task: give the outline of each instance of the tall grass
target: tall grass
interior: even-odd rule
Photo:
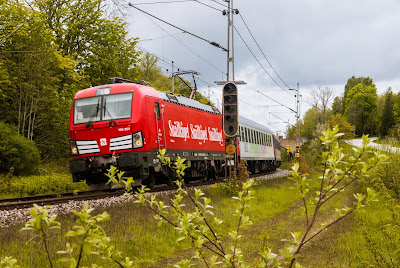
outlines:
[[[131,257],[139,267],[166,267],[169,263],[191,255],[189,241],[177,243],[178,233],[168,225],[157,226],[157,222],[153,217],[153,213],[146,208],[131,203],[127,203],[122,205],[104,209],[98,209],[95,213],[100,213],[105,209],[111,215],[111,220],[104,225],[105,229],[118,250],[122,251],[124,255]],[[247,212],[256,226],[269,219],[285,212],[300,198],[295,189],[291,187],[292,183],[284,178],[267,181],[262,181],[256,190],[257,200],[252,203]],[[37,254],[38,248],[31,244],[25,244],[28,239],[27,235],[18,231],[22,226],[18,225],[3,229],[0,233],[0,251],[2,256],[14,256],[23,267],[44,267],[47,263],[43,254]],[[224,227],[219,231],[223,233],[235,225],[232,218],[235,201],[230,196],[222,194],[219,187],[206,189],[205,193],[213,200],[212,204],[215,208],[215,214],[224,221]],[[63,235],[73,226],[73,216],[65,215],[58,220],[63,224],[61,233],[53,232],[50,243],[54,251],[64,250],[66,241]],[[102,265],[106,265],[101,259],[94,257],[90,260]],[[167,202],[173,196],[165,196],[161,198]],[[252,226],[246,228],[246,232],[251,232]],[[88,261],[82,265],[89,265]]]
[[[73,183],[71,175],[61,174],[48,174],[44,176],[27,176],[11,177],[8,175],[4,175],[0,177],[0,198],[7,198],[38,195],[47,194],[60,193],[71,192],[75,190],[88,190],[88,187],[85,182]]]

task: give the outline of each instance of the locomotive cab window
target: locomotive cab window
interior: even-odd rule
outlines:
[[[115,119],[131,118],[132,109],[132,93],[123,93],[121,94],[105,95],[93,97],[84,98],[80,99],[76,99],[74,103],[74,124],[79,124],[91,122],[104,121]]]
[[[85,123],[91,121],[91,122],[95,122],[100,120],[100,115],[101,97],[89,97],[91,98],[77,99],[75,101],[74,106],[74,124],[78,124]]]
[[[108,95],[104,97],[103,113],[104,117],[103,120],[119,119],[126,118],[130,118],[131,116],[132,104],[132,93],[124,93],[122,94]]]

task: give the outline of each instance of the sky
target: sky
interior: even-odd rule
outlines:
[[[231,0],[231,5],[241,13],[234,16],[234,44],[235,80],[242,80],[248,84],[239,86],[239,114],[265,125],[275,132],[283,134],[289,124],[295,124],[296,92],[282,89],[296,89],[299,82],[300,104],[300,117],[309,109],[310,92],[321,87],[332,87],[335,96],[341,96],[344,90],[344,86],[350,77],[370,76],[374,81],[380,94],[384,93],[389,86],[397,94],[400,90],[400,1],[396,0],[296,0],[282,0],[278,1],[266,0]],[[139,48],[152,53],[160,58],[159,65],[165,74],[170,75],[172,60],[176,69],[197,71],[196,82],[199,92],[210,97],[217,106],[221,107],[222,86],[217,85],[213,82],[226,80],[227,62],[227,54],[222,50],[147,15],[129,6],[125,12],[129,35],[140,39]],[[136,0],[129,3],[149,13],[189,32],[227,48],[227,16],[222,15],[222,10],[227,10],[227,2],[223,0]],[[191,82],[190,76],[183,76]]]

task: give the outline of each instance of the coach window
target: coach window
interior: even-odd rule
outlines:
[[[160,110],[159,103],[157,102],[155,102],[155,107],[156,119],[159,120],[160,120]]]

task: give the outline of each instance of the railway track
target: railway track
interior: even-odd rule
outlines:
[[[92,200],[123,195],[125,191],[122,189],[117,189],[117,190],[91,191],[87,191],[71,193],[55,194],[35,196],[15,198],[5,199],[0,199],[0,210],[7,210],[28,208],[35,204],[42,206],[47,205],[55,205],[65,203],[72,201],[79,201]],[[190,188],[209,185],[222,182],[222,180],[203,181],[199,180],[197,181],[193,181],[187,184],[187,187]],[[151,193],[161,192],[166,191],[173,190],[177,188],[176,186],[158,185],[152,189]],[[260,177],[276,172],[276,171],[264,173],[252,174],[251,173],[250,178]]]

